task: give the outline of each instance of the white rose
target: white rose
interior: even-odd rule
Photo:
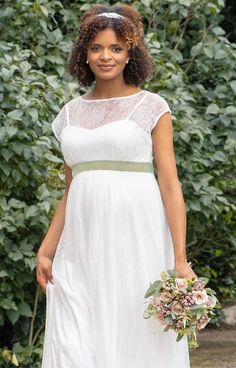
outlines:
[[[206,291],[192,291],[192,297],[195,303],[195,304],[199,305],[197,304],[202,304],[207,303],[208,299],[208,295],[207,295]]]

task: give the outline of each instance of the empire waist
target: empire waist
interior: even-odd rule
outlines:
[[[107,160],[95,160],[93,161],[89,161],[81,162],[76,164],[71,167],[72,171],[72,176],[74,177],[81,172],[85,171],[96,170],[110,170],[121,171],[140,172],[144,172],[153,173],[154,175],[154,170],[153,163],[151,162],[143,162],[129,161]]]

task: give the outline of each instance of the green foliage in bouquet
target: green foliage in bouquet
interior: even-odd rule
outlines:
[[[0,78],[1,119],[0,132],[1,151],[0,184],[1,197],[0,202],[1,227],[0,242],[0,327],[0,363],[4,367],[10,366],[1,353],[7,350],[14,352],[22,367],[38,367],[41,354],[45,313],[45,296],[37,286],[35,276],[35,254],[45,233],[56,204],[62,193],[64,176],[60,148],[52,133],[50,124],[62,105],[74,96],[87,91],[81,86],[79,90],[66,71],[67,57],[82,13],[98,1],[21,0],[16,2],[3,2],[0,12],[0,59],[1,63]],[[186,201],[188,218],[188,254],[192,261],[196,272],[210,278],[210,284],[220,297],[233,298],[236,292],[235,277],[236,258],[235,225],[235,119],[236,73],[235,69],[236,47],[226,39],[224,30],[219,25],[222,20],[223,0],[204,1],[182,0],[178,2],[171,0],[153,0],[127,1],[122,2],[135,6],[143,16],[147,43],[155,62],[156,70],[152,79],[141,86],[159,93],[167,99],[171,108],[175,132],[175,150],[180,180]]]

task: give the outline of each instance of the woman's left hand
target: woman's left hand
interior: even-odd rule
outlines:
[[[181,262],[179,262],[175,264],[174,270],[179,273],[179,278],[187,278],[191,279],[193,278],[197,278],[197,276],[192,269],[191,265],[190,264],[192,263],[185,261]]]

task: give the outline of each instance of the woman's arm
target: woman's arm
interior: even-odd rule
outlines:
[[[181,185],[178,178],[173,143],[173,127],[170,113],[168,112],[161,117],[152,132],[153,150],[154,157],[157,169],[157,174],[160,191],[166,210],[168,222],[172,238],[174,248],[175,270],[179,273],[181,277],[196,277],[196,276],[187,261],[186,248],[186,210]]]
[[[65,211],[68,193],[72,178],[71,168],[66,165],[65,164],[66,185],[65,192],[56,210],[46,235],[37,253],[36,260],[36,273],[37,281],[42,288],[46,294],[46,287],[49,280],[53,283],[52,266],[52,261],[55,254],[58,243],[64,227],[65,219]]]

